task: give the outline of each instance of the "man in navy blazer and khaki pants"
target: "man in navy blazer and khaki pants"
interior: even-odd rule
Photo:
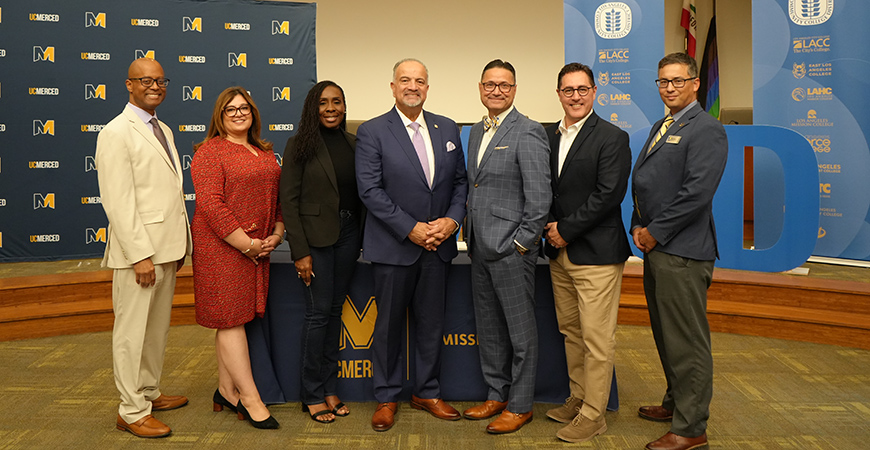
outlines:
[[[661,404],[641,407],[638,415],[652,421],[672,421],[670,432],[645,447],[652,450],[685,450],[707,445],[706,429],[713,386],[713,366],[709,327],[706,315],[707,290],[711,282],[714,262],[718,254],[712,210],[712,201],[725,168],[728,150],[726,134],[721,124],[701,108],[696,99],[699,86],[697,63],[685,53],[671,53],[659,62],[657,83],[661,97],[670,113],[655,124],[637,159],[632,177],[634,206],[631,228],[634,243],[644,254],[644,288],[654,337],[667,382],[667,389]]]
[[[571,395],[562,406],[550,410],[547,414],[551,419],[568,424],[556,433],[558,438],[570,442],[584,442],[606,431],[605,413],[612,379],[618,309],[624,264],[631,252],[622,218],[621,207],[631,170],[631,155],[628,133],[599,118],[593,110],[597,90],[591,68],[577,62],[568,64],[560,71],[556,93],[565,112],[563,120],[546,129],[550,142],[553,203],[547,225],[545,253],[549,257],[555,307],[560,331],[564,337]]]
[[[551,201],[549,163],[549,149],[543,127],[524,116],[512,106],[516,91],[515,70],[510,63],[496,59],[485,65],[479,86],[481,100],[488,111],[485,120],[474,125],[469,136],[468,163],[469,185],[467,236],[472,264],[472,292],[482,372],[489,389],[485,403],[465,410],[464,417],[476,420],[500,416],[485,428],[492,434],[510,433],[518,430],[532,419],[538,351],[534,296],[535,266],[543,231]]]
[[[451,119],[422,110],[428,92],[428,71],[421,61],[406,58],[395,65],[391,87],[397,105],[387,113],[363,123],[357,131],[356,170],[359,195],[367,210],[363,243],[363,258],[372,262],[378,311],[372,342],[374,394],[379,404],[371,420],[374,431],[386,431],[392,427],[404,376],[400,355],[405,331],[405,313],[408,307],[416,325],[414,365],[416,371],[411,406],[446,420],[459,420],[459,412],[442,400],[439,381],[444,321],[447,274],[451,261],[457,254],[455,233],[465,216],[467,187],[463,153],[457,125]]]

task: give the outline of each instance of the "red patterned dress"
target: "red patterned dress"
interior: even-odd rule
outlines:
[[[277,221],[282,221],[278,197],[278,187],[281,170],[272,153],[258,149],[259,155],[255,155],[242,145],[233,143],[218,136],[203,144],[195,153],[191,167],[191,173],[196,194],[196,210],[192,221],[193,249],[193,264],[196,322],[204,327],[224,329],[248,323],[257,315],[263,317],[268,292],[269,270],[269,258],[260,259],[258,265],[222,239],[240,227],[252,238],[263,239],[271,235]]]

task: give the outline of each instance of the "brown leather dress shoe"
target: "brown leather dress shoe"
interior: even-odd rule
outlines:
[[[161,394],[158,398],[151,401],[152,405],[152,411],[161,411],[179,408],[188,404],[188,398],[184,396],[172,396]]]
[[[158,438],[167,436],[171,434],[171,430],[168,426],[149,414],[145,416],[133,423],[128,424],[118,415],[116,423],[117,429],[129,432],[137,437],[148,438]]]
[[[440,419],[453,421],[461,418],[459,412],[450,405],[438,398],[434,399],[423,399],[412,395],[411,402],[411,406],[416,409],[428,411],[430,413],[434,416]]]
[[[701,447],[708,444],[707,438],[705,433],[697,437],[692,438],[680,436],[670,432],[669,432],[657,440],[649,443],[646,445],[646,449],[653,450],[689,450]]]
[[[507,402],[500,402],[491,400],[487,400],[485,403],[466,409],[463,413],[463,417],[470,420],[480,420],[489,418],[499,414],[504,411],[507,405]]]
[[[372,427],[374,431],[387,431],[394,425],[394,416],[397,411],[398,406],[396,402],[390,402],[388,403],[380,403],[377,407],[375,412],[372,417]]]
[[[520,414],[513,413],[505,409],[498,418],[486,427],[486,431],[492,434],[502,434],[516,432],[526,424],[532,421],[533,415],[531,411]]]
[[[650,406],[643,406],[639,408],[638,413],[641,418],[653,421],[662,422],[671,421],[673,417],[673,411],[667,409],[658,405],[654,405]]]

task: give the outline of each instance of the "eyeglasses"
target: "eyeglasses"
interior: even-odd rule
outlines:
[[[156,82],[159,87],[163,88],[167,87],[170,81],[168,78],[164,78],[156,79],[149,77],[142,77],[140,78],[129,78],[129,80],[138,80],[141,84],[143,86],[147,88],[151,86]]]
[[[692,77],[686,79],[680,78],[670,79],[672,80],[661,78],[663,79],[658,79],[654,80],[656,84],[659,88],[666,88],[670,82],[676,88],[680,88],[684,87],[687,81],[693,80],[698,77]]]
[[[506,94],[510,92],[513,87],[517,85],[504,82],[504,83],[497,84],[493,82],[488,82],[482,84],[485,91],[488,92],[492,92],[497,86],[501,92]]]
[[[575,88],[573,87],[567,87],[559,90],[563,95],[568,98],[573,97],[574,93],[579,93],[580,97],[584,97],[591,91],[592,87],[588,86],[580,86]]]
[[[246,104],[239,107],[231,106],[225,107],[223,111],[226,116],[231,117],[236,116],[238,112],[242,115],[247,115],[251,113],[251,106]]]

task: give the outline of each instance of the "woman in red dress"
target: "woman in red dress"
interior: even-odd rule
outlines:
[[[192,228],[194,245],[193,262],[196,320],[202,326],[216,329],[215,344],[218,362],[219,386],[213,397],[215,411],[221,411],[225,405],[258,428],[278,429],[278,422],[272,417],[261,399],[253,379],[244,324],[264,314],[268,291],[269,253],[283,241],[284,226],[278,201],[278,186],[281,170],[273,155],[271,143],[260,139],[261,120],[255,104],[245,89],[237,86],[224,90],[217,98],[206,139],[195,146],[191,172],[197,199]]]

